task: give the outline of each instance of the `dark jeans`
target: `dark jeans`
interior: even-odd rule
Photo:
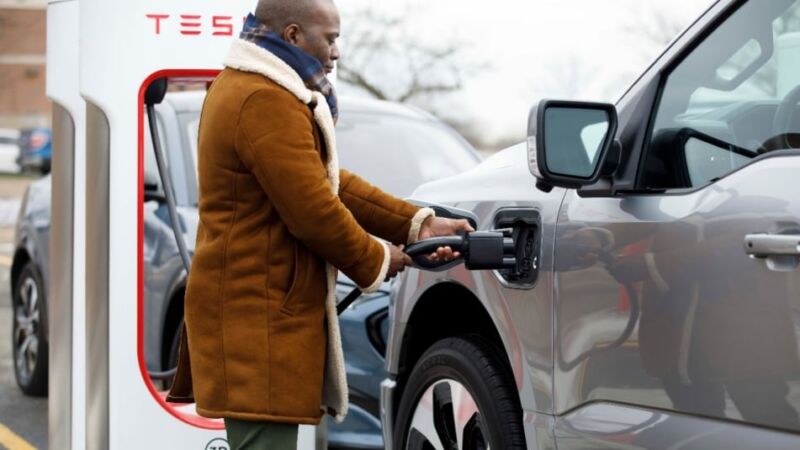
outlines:
[[[299,425],[267,422],[255,422],[232,419],[224,419],[230,450],[296,450]]]

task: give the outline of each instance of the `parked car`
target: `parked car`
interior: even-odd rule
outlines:
[[[20,173],[20,167],[17,161],[20,154],[20,134],[19,130],[13,129],[0,128],[0,173]]]
[[[406,271],[394,295],[386,359],[389,376],[382,385],[381,406],[387,449],[580,449],[597,448],[800,449],[800,363],[797,344],[800,330],[800,106],[800,3],[794,0],[754,1],[717,1],[675,41],[614,105],[543,101],[531,113],[528,143],[509,148],[462,175],[421,186],[412,197],[448,208],[453,216],[474,219],[481,229],[513,229],[516,268],[472,271],[458,265],[441,272]]]
[[[17,162],[23,171],[46,174],[50,171],[52,152],[52,131],[48,128],[38,127],[29,129],[22,130],[20,138],[20,153]]]
[[[475,166],[481,158],[464,139],[431,115],[409,107],[378,101],[344,98],[341,104],[337,135],[341,165],[395,195],[406,198],[418,185],[431,180],[454,175]],[[178,328],[182,322],[185,275],[169,220],[168,212],[157,170],[149,130],[145,130],[144,243],[144,355],[149,373],[166,371],[177,364]],[[51,180],[49,176],[32,184],[24,200],[17,233],[17,250],[14,260],[11,279],[15,309],[14,348],[19,357],[15,369],[18,382],[25,394],[40,395],[46,393],[47,367],[46,298]],[[330,421],[328,440],[332,448],[383,448],[379,417],[379,384],[386,375],[383,369],[389,298],[391,283],[385,283],[379,291],[359,299],[340,318],[351,398],[350,413],[345,423],[337,425]],[[157,122],[171,177],[185,240],[191,253],[194,247],[198,218],[198,201],[196,156],[197,134],[204,92],[168,93],[163,103],[156,106]],[[342,275],[336,289],[341,298],[356,286]]]
[[[14,371],[18,385],[25,394],[37,396],[46,395],[48,384],[48,342],[47,290],[50,230],[50,212],[51,186],[50,177],[48,176],[30,184],[23,197],[15,232],[15,250],[10,275],[12,310],[12,350]]]

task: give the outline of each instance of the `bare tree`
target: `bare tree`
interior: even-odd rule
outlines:
[[[596,84],[596,68],[587,62],[587,58],[582,58],[577,54],[568,52],[557,57],[545,61],[541,66],[547,68],[546,74],[532,85],[532,96],[536,98],[541,97],[564,99],[563,100],[581,98],[591,85]]]
[[[680,34],[687,24],[664,6],[659,7],[654,4],[649,5],[645,3],[639,6],[639,10],[633,15],[633,19],[624,26],[624,31],[636,40],[642,48],[640,50],[648,59],[652,58],[651,53],[653,49],[658,50],[664,47]]]
[[[465,80],[486,66],[465,56],[466,44],[456,39],[443,39],[438,42],[426,41],[407,28],[409,14],[404,14],[402,19],[398,16],[389,14],[372,5],[355,12],[347,17],[348,27],[343,38],[343,56],[338,65],[338,76],[341,81],[362,90],[377,99],[401,102],[425,102],[431,97],[455,92],[462,88]]]

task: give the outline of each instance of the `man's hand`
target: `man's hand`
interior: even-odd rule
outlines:
[[[452,236],[457,234],[461,231],[467,232],[471,232],[475,231],[466,219],[459,219],[459,220],[435,217],[432,216],[426,219],[422,224],[419,235],[420,240],[443,236]],[[436,252],[429,255],[428,258],[433,261],[441,261],[439,260],[449,261],[458,258],[461,253],[455,252],[449,247],[439,247]]]
[[[404,245],[396,246],[389,244],[388,245],[390,252],[390,263],[387,275],[387,281],[390,279],[395,277],[398,273],[403,272],[406,266],[411,266],[413,263],[412,259],[403,251]]]

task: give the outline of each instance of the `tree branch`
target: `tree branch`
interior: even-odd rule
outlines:
[[[393,17],[380,12],[374,5],[358,11],[349,17],[351,25],[350,31],[343,40],[347,45],[343,52],[343,58],[339,64],[339,77],[342,82],[358,87],[378,99],[402,102],[408,102],[424,94],[432,96],[449,94],[462,88],[464,78],[478,71],[483,65],[476,64],[461,56],[465,44],[454,40],[435,43],[421,41],[416,34],[404,28],[406,23],[399,17]]]

